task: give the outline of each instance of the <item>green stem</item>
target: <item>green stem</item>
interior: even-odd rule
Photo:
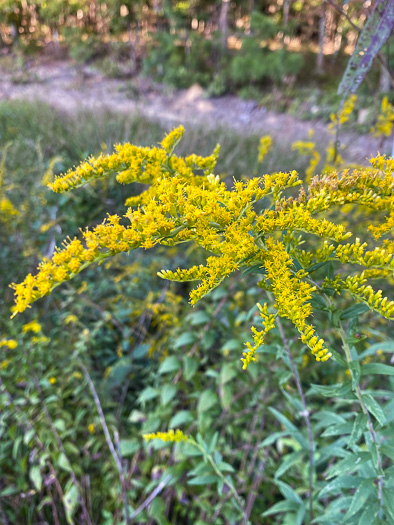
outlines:
[[[363,412],[367,416],[368,427],[371,437],[372,442],[375,444],[377,453],[377,463],[379,472],[378,481],[378,494],[381,508],[383,504],[383,483],[384,473],[378,440],[371,416],[364,402],[361,389],[358,381],[355,377],[351,366],[353,359],[351,355],[351,351],[346,339],[346,335],[341,323],[339,323],[339,328],[338,328],[346,358],[352,376],[353,384],[355,385],[354,390]]]
[[[242,514],[244,524],[247,525],[249,522],[248,517],[247,517],[243,508],[243,502],[241,498],[236,490],[234,486],[229,480],[225,478],[223,474],[218,467],[215,462],[211,455],[198,443],[193,439],[189,438],[188,441],[201,451],[203,457],[207,459],[217,476],[222,480],[224,484],[228,486],[235,499],[237,502]]]

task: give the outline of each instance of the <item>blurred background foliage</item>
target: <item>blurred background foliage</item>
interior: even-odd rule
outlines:
[[[9,61],[9,53],[19,55],[19,71],[15,71],[15,78],[27,83],[29,63],[40,54],[53,59],[70,57],[76,61],[94,64],[107,75],[113,77],[131,77],[142,73],[175,88],[186,88],[196,83],[200,84],[209,96],[219,96],[235,92],[246,98],[251,98],[277,110],[297,110],[307,118],[321,117],[319,110],[321,97],[335,97],[338,76],[344,72],[349,56],[354,49],[359,33],[371,11],[373,2],[356,0],[346,2],[306,0],[241,0],[189,1],[161,0],[0,0],[0,66],[16,67],[17,61]],[[381,51],[381,61],[376,63],[368,76],[368,82],[360,88],[366,97],[391,91],[394,76],[387,72],[393,69],[392,35]]]

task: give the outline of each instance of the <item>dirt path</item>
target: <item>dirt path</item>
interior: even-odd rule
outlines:
[[[74,112],[80,109],[105,109],[133,114],[139,114],[167,125],[192,124],[210,128],[220,127],[244,134],[271,134],[274,139],[286,144],[298,140],[307,139],[308,131],[313,127],[315,140],[322,144],[328,143],[331,137],[327,133],[325,125],[319,122],[301,121],[292,116],[268,111],[253,101],[245,101],[233,96],[227,96],[211,99],[205,97],[202,89],[197,85],[185,90],[172,93],[146,80],[141,79],[132,81],[106,78],[103,74],[89,66],[76,66],[67,61],[51,61],[30,65],[24,82],[15,83],[15,75],[0,70],[0,100],[26,99],[31,100],[39,99],[65,112]],[[360,162],[368,154],[375,153],[378,149],[378,140],[368,135],[347,134],[342,135],[343,143],[348,145],[346,156],[347,160]],[[390,145],[388,141],[384,146],[384,151],[390,152]]]

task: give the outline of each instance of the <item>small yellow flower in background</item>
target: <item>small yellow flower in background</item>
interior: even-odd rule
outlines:
[[[81,379],[82,378],[82,374],[79,372],[74,372],[72,375],[73,377],[77,379]]]
[[[92,423],[88,425],[88,430],[90,434],[95,434],[95,425]]]
[[[266,135],[260,138],[260,139],[258,151],[258,162],[261,163],[264,159],[267,153],[271,150],[273,141],[272,142],[272,138],[268,135]]]
[[[354,109],[357,99],[357,95],[351,95],[344,103],[342,109],[335,114],[334,113],[330,115],[331,122],[328,128],[332,130],[339,125],[346,123],[349,119]]]
[[[56,223],[55,221],[51,221],[47,223],[41,225],[39,231],[43,233],[47,232],[49,229],[53,227]]]
[[[23,325],[22,330],[23,333],[26,333],[30,331],[35,333],[39,333],[41,330],[41,326],[37,321],[33,321]]]
[[[182,432],[182,431],[178,429],[176,430],[170,430],[167,432],[159,432],[155,433],[143,434],[143,438],[147,441],[155,439],[159,439],[165,442],[173,442],[188,441],[189,437]]]
[[[1,339],[0,342],[0,347],[6,347],[11,350],[16,348],[18,345],[17,341],[12,339],[6,340],[8,339]]]
[[[371,128],[371,132],[377,137],[384,136],[388,137],[391,135],[394,121],[394,107],[389,102],[387,96],[382,99],[381,112],[378,116],[377,120],[376,127]]]
[[[56,382],[57,381],[55,377],[53,377],[53,376],[49,378],[49,383],[52,385],[54,385]]]
[[[9,365],[10,364],[10,360],[5,360],[0,363],[0,370],[6,369]]]
[[[85,292],[87,289],[88,288],[87,281],[83,281],[81,285],[78,289],[77,292],[79,295]]]
[[[35,336],[30,340],[34,343],[46,343],[50,342],[50,338],[45,336],[38,336],[40,337]]]
[[[345,374],[349,377],[353,376],[351,374],[351,372],[348,368],[345,372]]]
[[[67,324],[76,323],[78,320],[77,316],[72,314],[70,314],[65,318],[64,322],[67,326]]]
[[[19,214],[19,213],[13,205],[11,201],[4,197],[0,200],[0,217],[2,216],[7,217],[11,217]]]

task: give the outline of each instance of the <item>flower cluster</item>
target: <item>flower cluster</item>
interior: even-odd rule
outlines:
[[[377,137],[384,136],[388,137],[391,135],[394,121],[394,109],[393,105],[389,103],[387,96],[382,98],[381,112],[378,116],[376,126],[371,129],[371,132]]]
[[[16,300],[14,314],[24,311],[34,301],[48,294],[61,283],[70,279],[87,267],[114,255],[140,247],[148,249],[160,244],[167,246],[192,242],[210,252],[204,264],[185,269],[161,270],[159,277],[176,281],[198,281],[198,286],[191,291],[190,301],[193,305],[217,286],[228,276],[242,267],[259,266],[265,272],[260,285],[271,292],[275,299],[276,312],[268,313],[267,306],[259,306],[263,329],[252,328],[254,344],[248,343],[242,359],[244,369],[254,359],[256,350],[264,341],[264,335],[272,329],[276,315],[289,319],[298,331],[302,342],[308,346],[317,360],[325,361],[331,354],[308,321],[312,313],[312,298],[321,291],[311,282],[309,275],[313,268],[329,261],[336,261],[346,266],[346,274],[339,273],[335,282],[337,292],[346,291],[386,317],[392,319],[392,303],[379,292],[375,292],[365,281],[375,277],[394,273],[394,243],[386,238],[381,245],[370,247],[359,239],[348,241],[352,234],[346,224],[336,223],[321,215],[339,207],[356,205],[373,211],[378,220],[382,214],[389,214],[384,223],[370,226],[375,238],[389,234],[394,224],[394,181],[392,175],[394,161],[381,156],[371,159],[371,167],[325,173],[297,191],[296,187],[302,184],[296,172],[272,174],[236,182],[230,189],[213,172],[219,151],[218,146],[210,157],[191,155],[185,158],[174,156],[174,148],[183,134],[183,128],[177,128],[163,140],[160,147],[142,148],[128,144],[116,147],[116,153],[93,159],[54,181],[52,188],[56,191],[66,190],[102,176],[116,173],[117,182],[128,183],[134,181],[150,183],[139,196],[128,199],[129,208],[123,216],[111,215],[96,227],[82,232],[82,239],[68,239],[52,258],[41,262],[35,276],[29,274],[22,283],[14,284]],[[350,265],[357,265],[355,276],[349,269]],[[360,264],[365,272],[359,277]]]
[[[243,369],[246,369],[249,363],[256,360],[255,353],[258,347],[262,346],[264,343],[264,336],[271,330],[275,327],[275,319],[277,314],[268,314],[268,307],[266,303],[262,306],[257,302],[257,306],[259,310],[260,316],[262,320],[263,330],[259,331],[253,326],[251,328],[253,335],[254,343],[254,347],[248,342],[246,343],[247,351],[243,353],[243,358],[240,359],[243,364]]]
[[[165,442],[173,442],[188,441],[189,439],[187,435],[185,435],[180,429],[174,430],[170,429],[169,431],[165,432],[159,432],[155,433],[143,434],[143,438],[148,441],[155,439],[159,439]]]
[[[272,146],[272,138],[268,135],[264,135],[266,136],[261,137],[259,142],[258,155],[258,162],[261,163],[264,159],[267,153],[271,150]]]
[[[333,128],[339,125],[343,125],[345,123],[349,120],[350,116],[353,112],[357,99],[357,95],[351,95],[343,104],[342,109],[341,107],[337,114],[331,114],[330,116],[331,122],[330,127]]]

